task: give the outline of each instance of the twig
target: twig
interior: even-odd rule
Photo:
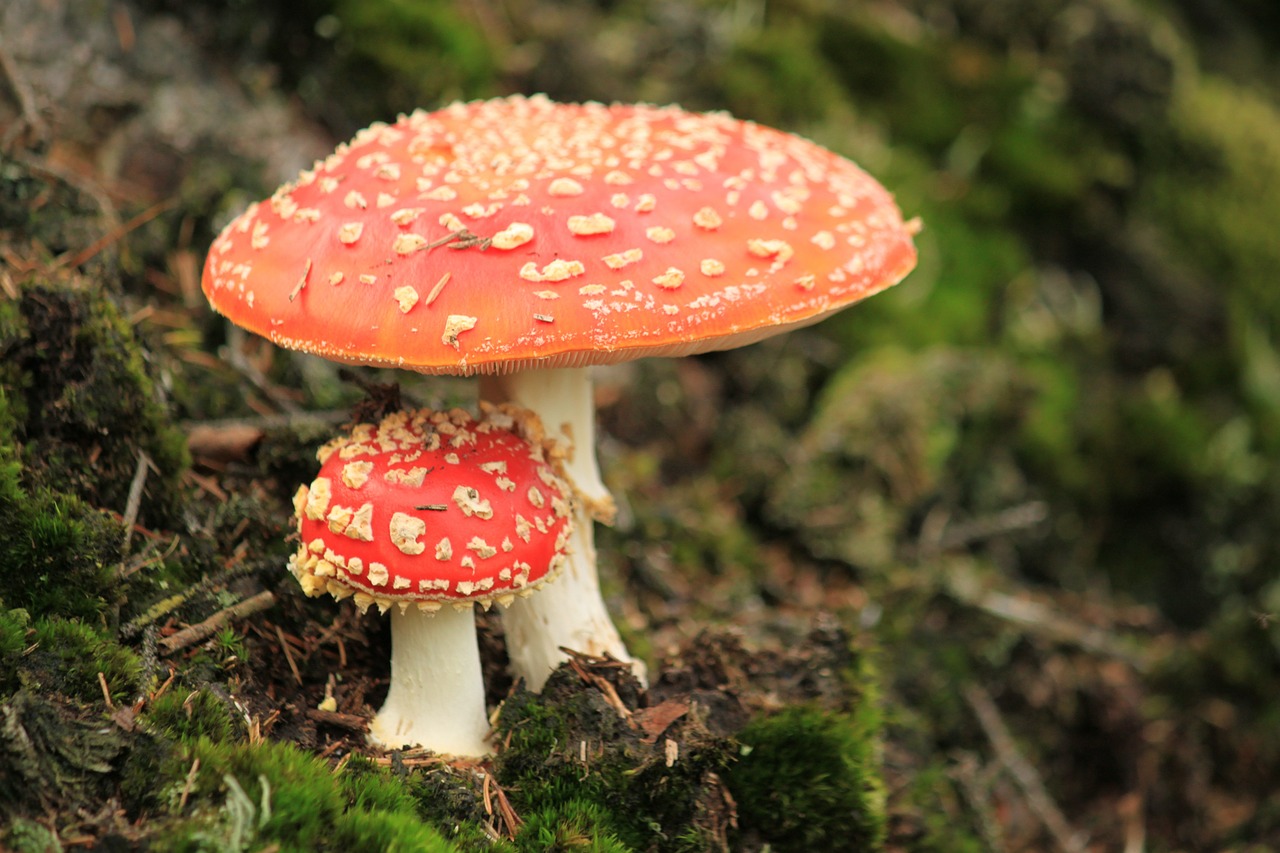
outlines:
[[[160,640],[158,644],[161,653],[166,655],[184,649],[213,635],[228,623],[268,609],[275,604],[276,598],[272,592],[264,591],[216,613],[207,619]]]
[[[1028,804],[1060,848],[1068,853],[1083,853],[1086,849],[1086,836],[1073,828],[1050,795],[1038,771],[1019,751],[993,700],[985,690],[976,685],[967,685],[963,693],[1000,761],[1009,772],[1024,795]]]
[[[1150,671],[1157,655],[1130,646],[1112,632],[1100,626],[1082,624],[1041,603],[996,591],[987,591],[977,595],[967,595],[957,587],[952,589],[961,600],[989,614],[1018,624],[1027,629],[1059,641],[1072,644],[1086,651],[1122,660],[1140,674]]]
[[[306,716],[313,721],[331,725],[358,733],[367,733],[369,729],[369,720],[361,716],[312,708],[306,711]]]
[[[193,456],[219,462],[244,458],[256,443],[262,440],[268,430],[293,428],[312,424],[328,428],[347,422],[352,417],[349,410],[329,410],[315,412],[299,411],[291,413],[247,418],[218,419],[185,421],[180,424],[187,436],[188,447]]]
[[[224,561],[223,571],[207,574],[201,579],[151,606],[142,614],[119,628],[120,635],[127,639],[171,613],[184,604],[202,595],[224,588],[231,580],[254,570],[255,562],[244,559],[244,553],[247,549],[247,543],[243,542],[237,545],[231,557]]]
[[[176,196],[156,204],[122,224],[117,225],[97,240],[73,255],[68,252],[60,256],[53,264],[53,268],[68,267],[78,267],[86,263],[107,247],[120,240],[134,230],[175,206],[179,200]]]
[[[424,301],[424,307],[431,305],[439,295],[443,288],[449,281],[451,277],[451,272],[445,272],[433,287]]]
[[[495,783],[494,788],[500,812],[508,829],[508,840],[513,840],[524,822],[515,811],[505,794],[504,790]]]
[[[258,427],[239,424],[224,426],[197,425],[187,432],[188,449],[193,457],[220,462],[246,459],[253,448],[264,438],[266,432]]]
[[[1048,518],[1049,512],[1047,504],[1041,501],[1030,501],[983,517],[946,526],[936,540],[936,549],[943,551],[958,549],[979,541],[1034,527]]]
[[[356,752],[352,751],[343,756],[334,766],[331,772],[333,775],[337,775],[343,772],[346,766],[356,754]]]
[[[435,754],[427,754],[427,750],[407,750],[399,754],[399,759],[392,755],[372,756],[371,761],[380,766],[391,766],[396,762],[407,768],[427,767],[431,766],[442,767],[449,767],[448,761]],[[404,753],[416,753],[407,755]]]
[[[149,697],[149,701],[154,702],[162,696],[172,685],[176,677],[177,673],[176,669],[170,668],[170,673],[168,677],[153,694]]]

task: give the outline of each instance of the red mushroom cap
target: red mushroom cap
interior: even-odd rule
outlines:
[[[204,291],[218,312],[281,345],[341,361],[405,367],[428,373],[506,372],[527,367],[563,367],[735,347],[814,321],[899,281],[915,266],[914,223],[905,223],[888,192],[854,164],[807,140],[718,113],[694,114],[672,107],[553,103],[543,97],[512,97],[411,114],[390,125],[376,124],[230,224],[214,243],[202,277]]]
[[[571,529],[570,491],[545,451],[537,418],[515,407],[486,408],[478,421],[463,410],[395,412],[376,424],[358,424],[349,436],[334,440],[320,449],[321,470],[310,486],[300,487],[294,501],[301,543],[289,566],[309,596],[328,592],[341,599],[354,594],[362,611],[375,602],[382,610],[396,602],[416,602],[428,610],[445,603],[508,601],[517,593],[538,586],[559,570]]]

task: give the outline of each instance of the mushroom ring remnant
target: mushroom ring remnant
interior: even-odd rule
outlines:
[[[282,345],[340,361],[407,368],[427,373],[487,374],[481,396],[526,405],[566,447],[566,471],[581,500],[574,552],[556,588],[515,606],[505,617],[514,667],[537,690],[561,657],[558,647],[628,658],[599,596],[590,519],[609,520],[613,507],[595,463],[590,366],[648,356],[677,356],[739,346],[814,322],[898,282],[915,266],[914,222],[905,222],[889,193],[855,164],[807,140],[719,113],[695,114],[673,107],[554,103],[543,97],[518,96],[410,114],[391,124],[375,124],[230,224],[214,242],[204,270],[203,289],[213,306],[233,321]]]
[[[484,407],[478,420],[463,410],[395,412],[376,425],[364,423],[320,448],[320,475],[294,497],[301,545],[289,564],[307,594],[352,598],[363,612],[371,605],[392,612],[391,684],[386,701],[371,725],[371,739],[390,747],[421,745],[442,753],[484,755],[488,727],[472,605],[508,604],[518,595],[527,595],[555,575],[562,563],[572,527],[571,491],[559,474],[554,445],[545,444],[537,417],[513,406]]]

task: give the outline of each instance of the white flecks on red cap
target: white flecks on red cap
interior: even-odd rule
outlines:
[[[672,107],[553,103],[543,97],[513,97],[406,115],[393,124],[375,124],[230,224],[215,242],[204,272],[203,289],[217,311],[278,343],[341,361],[399,366],[434,373],[476,373],[618,361],[646,355],[679,355],[743,344],[816,320],[899,281],[914,266],[916,221],[905,224],[889,193],[854,164],[804,139],[717,113],[695,114]],[[639,290],[626,309],[592,292],[597,284],[610,294],[626,281]],[[554,315],[541,307],[550,291],[559,293]]]
[[[461,410],[396,412],[377,425],[363,424],[325,446],[320,475],[294,497],[301,545],[289,567],[309,594],[355,595],[358,607],[413,601],[429,608],[445,602],[505,600],[550,578],[562,563],[572,527],[567,508],[573,494],[559,472],[558,450],[543,442],[541,425],[529,412],[515,407],[485,408],[479,421]],[[466,452],[451,465],[442,464],[446,445]],[[498,479],[523,486],[504,489]],[[453,544],[465,543],[460,552]]]

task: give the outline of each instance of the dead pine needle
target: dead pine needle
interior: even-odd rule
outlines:
[[[281,627],[277,624],[276,632],[289,668],[297,684],[300,685],[303,683],[299,670],[294,659],[288,643]]]
[[[123,518],[125,530],[122,551],[127,553],[140,508],[141,500],[148,469],[154,469],[154,464],[145,451],[139,449],[136,469],[130,485],[125,511]]]
[[[332,770],[333,775],[338,775],[344,771],[346,766],[356,754],[355,752],[349,752],[337,761]]]
[[[150,566],[168,559],[177,549],[181,542],[181,538],[178,534],[174,536],[164,553],[155,553],[151,548],[132,557],[127,561],[120,564],[117,569],[117,576],[120,581],[128,578],[137,572]]]
[[[317,753],[316,757],[321,760],[327,759],[332,754],[345,745],[343,740],[335,740],[328,744],[324,749]]]
[[[1067,853],[1083,853],[1087,848],[1085,835],[1072,827],[1049,793],[1038,771],[1019,751],[1013,738],[991,696],[978,685],[968,685],[963,693],[1001,764],[1007,769],[1032,810],[1040,820],[1059,848]]]
[[[112,700],[109,687],[104,673],[99,670],[97,677],[100,684],[106,706],[109,711],[114,713],[116,709]]]
[[[149,698],[149,702],[154,702],[162,696],[173,684],[177,674],[177,669],[169,668],[169,676]]]
[[[499,818],[504,829],[507,840],[513,840],[523,822],[515,812],[502,789],[490,773],[485,772],[482,790],[484,806],[487,815],[491,818]],[[498,813],[495,816],[495,800]]]
[[[633,713],[622,700],[615,687],[609,680],[587,668],[592,665],[612,665],[615,661],[610,658],[597,658],[577,653],[561,646],[562,651],[570,654],[569,665],[583,681],[599,690],[609,705],[615,709],[621,718],[630,721]]]
[[[176,810],[181,813],[184,809],[193,786],[200,766],[200,759],[197,757],[194,759],[185,781]]]

